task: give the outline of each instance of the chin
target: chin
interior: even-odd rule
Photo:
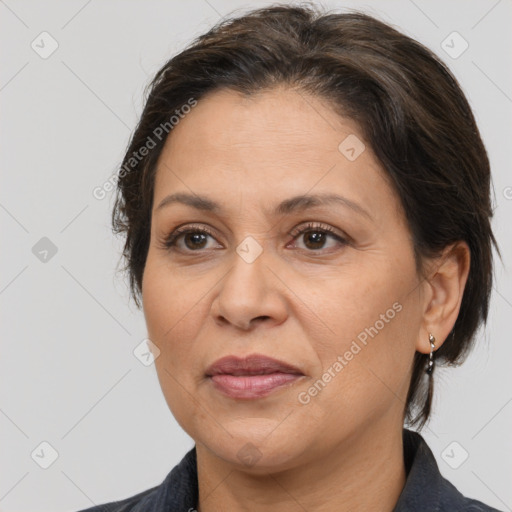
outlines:
[[[196,438],[198,442],[204,445],[211,453],[229,463],[235,465],[240,469],[255,474],[262,474],[286,470],[298,464],[305,453],[308,443],[303,447],[294,436],[283,430],[279,436],[274,422],[271,426],[270,421],[265,422],[265,429],[261,428],[261,419],[259,426],[247,427],[240,430],[225,428],[231,433],[232,437],[225,433],[221,439],[204,439]],[[304,441],[305,437],[301,434],[300,438]]]

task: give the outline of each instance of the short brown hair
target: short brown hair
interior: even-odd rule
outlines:
[[[458,318],[448,338],[436,352],[436,360],[451,365],[460,364],[473,346],[477,330],[487,319],[493,277],[492,244],[499,250],[491,228],[492,207],[490,199],[491,176],[488,157],[469,104],[458,82],[438,57],[425,47],[383,22],[358,11],[344,13],[320,12],[318,6],[308,4],[300,6],[276,4],[252,11],[236,18],[224,19],[163,65],[148,86],[149,91],[141,117],[130,141],[121,166],[112,218],[114,232],[126,234],[123,254],[130,279],[131,294],[139,308],[143,275],[149,244],[156,165],[166,138],[155,139],[155,128],[164,125],[174,113],[193,98],[197,101],[209,91],[227,88],[249,95],[282,84],[326,99],[340,114],[357,122],[362,134],[375,153],[400,197],[412,236],[418,271],[422,272],[423,257],[436,255],[449,244],[463,239],[471,250],[471,264]],[[411,425],[423,426],[430,414],[434,379],[425,377],[424,369],[428,355],[416,352],[404,417]],[[133,163],[133,153],[146,144],[149,136],[155,144],[146,156]]]

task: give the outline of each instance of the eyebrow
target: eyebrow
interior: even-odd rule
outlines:
[[[330,193],[323,194],[309,194],[299,195],[283,200],[280,204],[276,205],[271,213],[275,216],[289,214],[298,211],[303,211],[312,208],[322,206],[341,205],[349,208],[355,212],[373,221],[372,215],[360,205],[349,199],[339,195]],[[202,211],[207,211],[218,214],[222,213],[222,206],[208,197],[194,194],[182,193],[175,193],[165,197],[157,207],[155,211],[158,211],[174,203],[180,203]]]

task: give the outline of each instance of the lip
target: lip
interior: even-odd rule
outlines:
[[[206,371],[206,375],[218,391],[231,398],[248,399],[255,399],[264,397],[280,388],[290,385],[305,376],[300,369],[288,363],[260,354],[253,354],[246,357],[228,356],[222,358],[213,363]]]
[[[209,366],[205,373],[209,377],[215,375],[223,374],[238,375],[257,375],[275,373],[282,373],[303,375],[300,369],[288,363],[260,354],[252,354],[245,357],[239,357],[232,355],[224,357],[219,359]]]

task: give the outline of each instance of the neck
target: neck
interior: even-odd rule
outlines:
[[[330,448],[325,456],[283,471],[255,475],[217,457],[201,444],[196,445],[199,492],[198,512],[219,512],[225,510],[268,512],[278,509],[282,512],[305,510],[319,512],[330,511],[351,512],[371,510],[375,512],[392,512],[405,484],[406,476],[403,453],[402,427],[391,430],[380,425],[374,425],[352,435],[334,448]]]

